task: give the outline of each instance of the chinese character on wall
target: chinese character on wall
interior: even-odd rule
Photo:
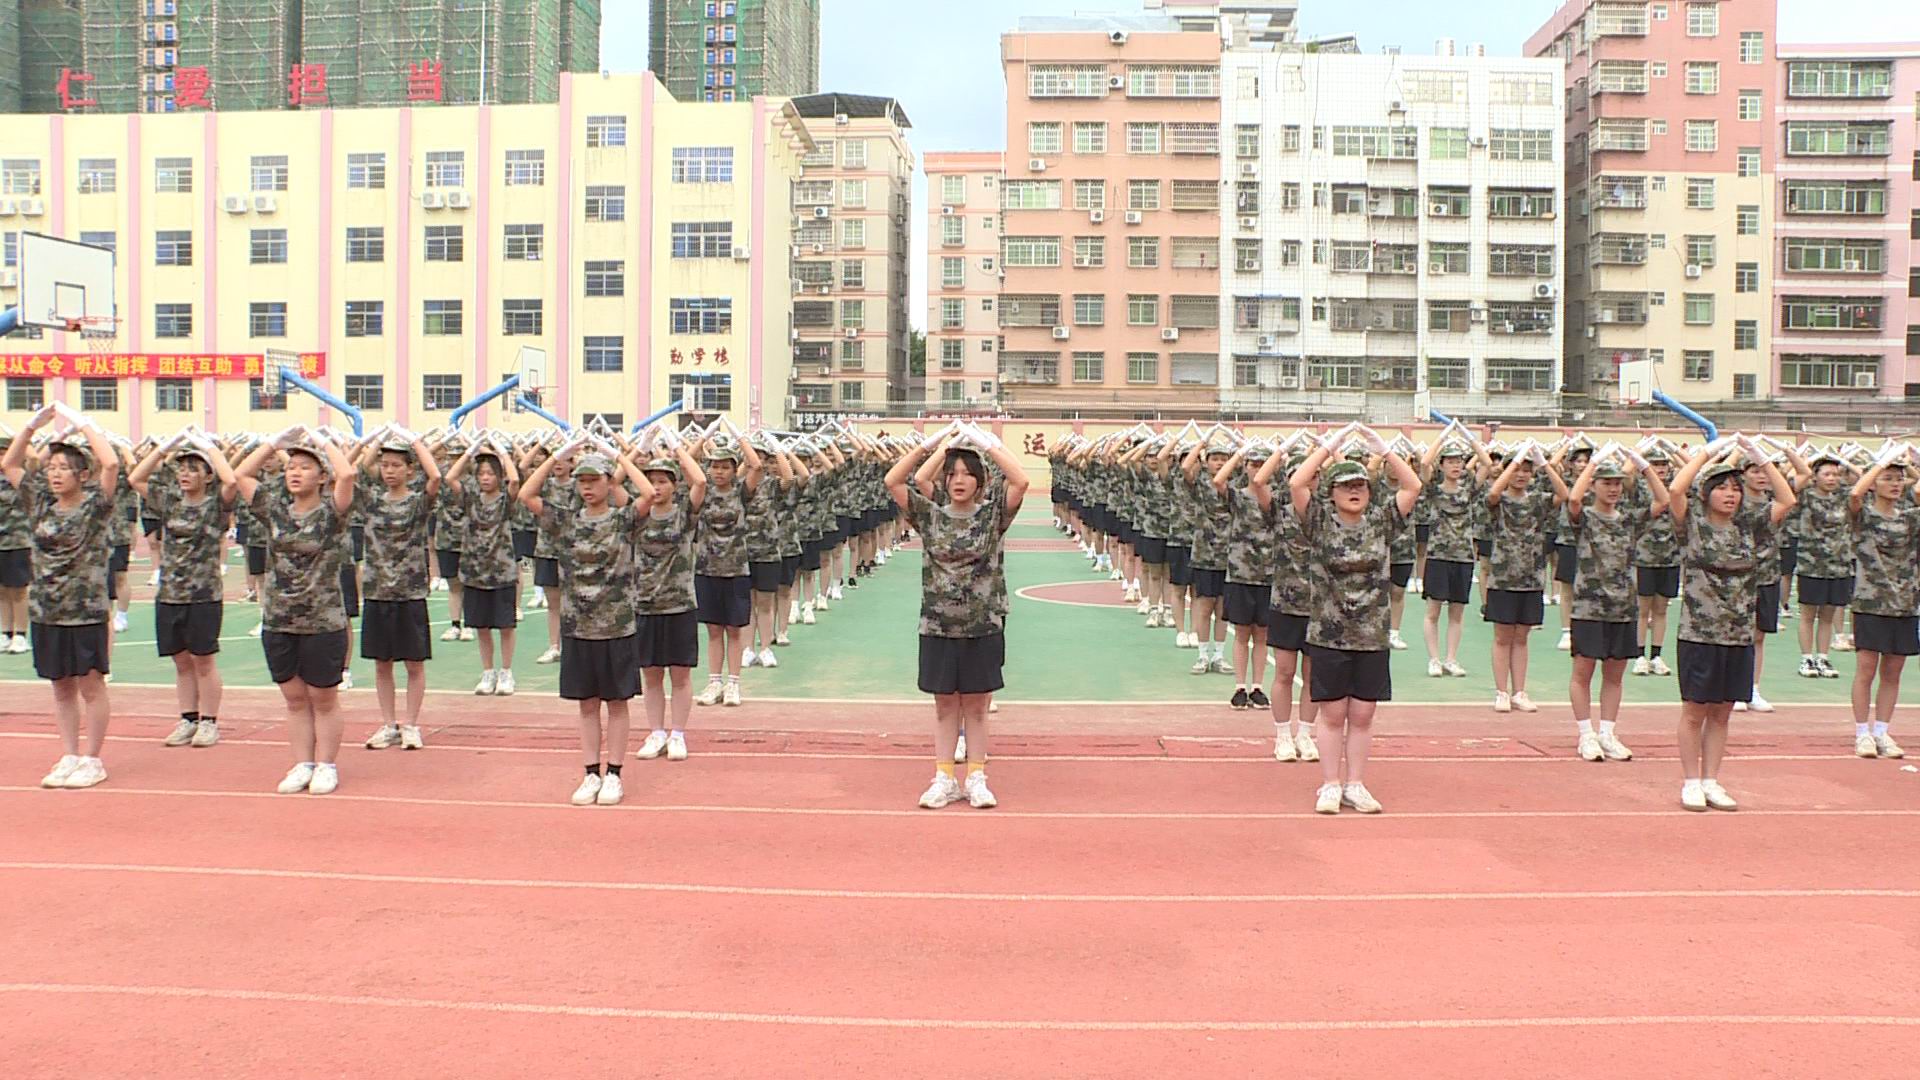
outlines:
[[[443,100],[443,66],[439,61],[422,60],[412,63],[408,76],[407,100],[411,102],[438,103]]]
[[[80,107],[94,106],[98,104],[95,98],[80,96],[83,92],[78,84],[91,83],[95,77],[91,73],[62,68],[57,81],[57,89],[62,109],[69,110]]]
[[[327,70],[325,64],[295,64],[290,70],[288,83],[289,105],[293,107],[327,104]]]

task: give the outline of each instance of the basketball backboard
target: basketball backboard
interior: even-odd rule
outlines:
[[[1649,402],[1657,388],[1654,377],[1654,363],[1650,360],[1634,360],[1618,363],[1618,402],[1622,405],[1637,405]]]
[[[112,249],[25,231],[20,236],[20,292],[19,317],[22,324],[64,331],[83,321],[111,327],[115,314],[115,254]]]

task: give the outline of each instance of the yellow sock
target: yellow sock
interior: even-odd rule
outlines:
[[[955,763],[951,760],[943,760],[936,763],[938,773],[943,776],[952,777],[955,770]]]
[[[975,773],[984,773],[986,766],[984,762],[968,762],[967,771],[969,776]]]

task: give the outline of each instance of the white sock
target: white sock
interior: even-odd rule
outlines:
[[[1612,736],[1615,731],[1616,721],[1601,720],[1600,725],[1600,732],[1602,736]]]
[[[671,736],[684,738],[684,729],[676,728],[671,729]]]
[[[1856,738],[1868,735],[1871,731],[1868,723],[1854,723]]]
[[[1875,721],[1872,725],[1872,734],[1876,737],[1884,737],[1889,735],[1889,722]]]
[[[1575,720],[1578,734],[1585,735],[1594,733],[1593,721],[1589,720]]]

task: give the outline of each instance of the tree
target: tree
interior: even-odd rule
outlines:
[[[910,333],[909,360],[909,375],[913,378],[924,378],[927,370],[926,358],[927,344],[926,337],[923,332],[916,330]]]

